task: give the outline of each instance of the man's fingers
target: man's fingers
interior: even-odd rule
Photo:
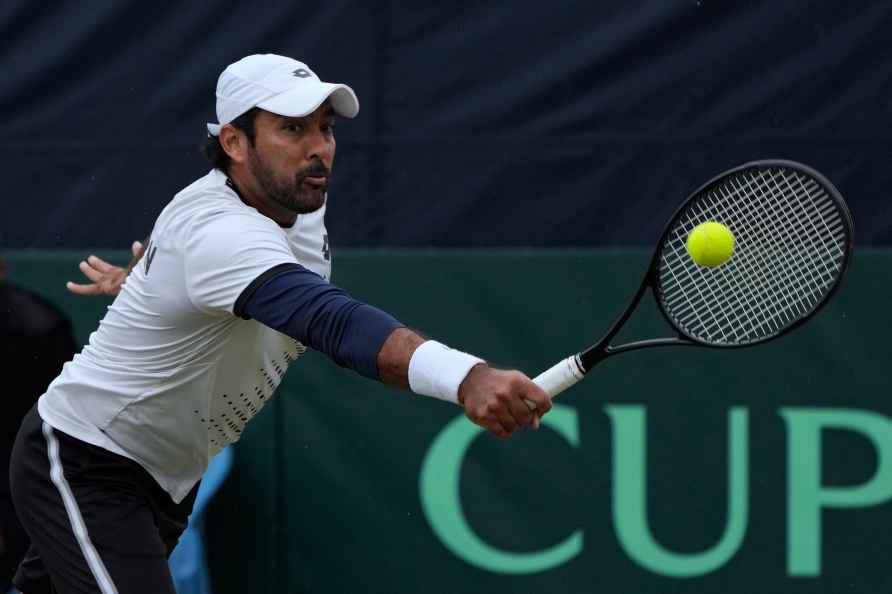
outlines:
[[[534,413],[531,421],[530,426],[535,430],[539,429],[541,422],[540,417],[538,413]]]
[[[525,427],[539,428],[542,415],[551,410],[551,397],[536,385],[522,372],[514,370],[499,370],[479,365],[476,375],[472,372],[462,385],[465,393],[462,403],[466,414],[471,420],[499,437],[507,437]]]
[[[79,269],[86,277],[95,282],[101,281],[104,277],[104,273],[91,266],[87,261],[82,261],[79,265]]]
[[[79,295],[88,296],[93,296],[101,294],[102,292],[99,286],[95,284],[86,285],[82,284],[78,284],[70,281],[66,283],[66,288],[71,292]]]
[[[142,254],[144,248],[142,243],[138,241],[134,241],[131,247],[132,254],[135,258],[139,258]]]
[[[520,426],[516,419],[513,417],[509,408],[500,405],[495,411],[495,415],[503,428],[509,435],[514,433]]]
[[[524,387],[524,400],[527,406],[532,410],[537,410],[540,416],[546,414],[552,407],[552,398],[536,384],[531,381]]]
[[[516,422],[520,425],[527,425],[532,421],[533,412],[529,409],[524,400],[522,393],[518,393],[515,397],[511,398],[508,404],[511,414]]]
[[[507,431],[499,424],[495,426],[488,429],[492,434],[501,439],[508,439],[511,435],[511,433]]]
[[[76,294],[85,296],[106,295],[114,296],[118,293],[121,282],[126,273],[125,269],[113,265],[94,255],[90,255],[86,260],[80,262],[78,267],[85,277],[90,280],[93,284],[84,284],[69,282],[65,285],[69,291]],[[139,242],[135,242],[131,249],[136,250]],[[139,250],[143,249],[140,243]]]
[[[493,415],[487,415],[474,421],[476,423],[497,437],[502,438],[510,437],[511,433],[504,427],[502,425],[499,419]]]
[[[110,272],[116,267],[112,265],[98,257],[94,255],[90,255],[87,259],[87,263],[95,269],[105,273]]]

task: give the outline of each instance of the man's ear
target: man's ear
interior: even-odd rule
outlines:
[[[229,124],[226,124],[220,128],[219,136],[219,140],[222,147],[232,161],[239,163],[244,163],[247,159],[247,153],[246,153],[248,141],[247,137],[244,132]]]

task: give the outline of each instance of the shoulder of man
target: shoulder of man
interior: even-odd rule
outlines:
[[[235,217],[272,230],[279,228],[274,222],[243,203],[234,189],[227,184],[228,178],[223,172],[214,169],[176,194],[159,216],[156,229],[179,227],[189,230],[194,230],[196,225],[200,226],[228,220]]]

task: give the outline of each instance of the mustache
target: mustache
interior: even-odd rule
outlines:
[[[297,180],[300,181],[307,177],[315,177],[322,176],[327,178],[330,177],[330,171],[320,160],[299,171],[296,175]]]

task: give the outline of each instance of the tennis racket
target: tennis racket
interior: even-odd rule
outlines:
[[[683,203],[667,224],[642,282],[626,308],[602,338],[587,349],[561,361],[532,380],[553,397],[578,382],[601,361],[615,355],[645,348],[669,346],[696,346],[722,348],[744,347],[764,343],[786,334],[815,315],[837,290],[850,263],[853,245],[853,221],[840,192],[823,175],[803,164],[781,160],[761,160],[735,167],[706,182]],[[719,266],[706,268],[695,263],[686,250],[687,236],[695,226],[713,220],[726,226],[735,235],[736,245],[732,256]],[[667,336],[620,344],[610,344],[649,289],[672,332]]]

